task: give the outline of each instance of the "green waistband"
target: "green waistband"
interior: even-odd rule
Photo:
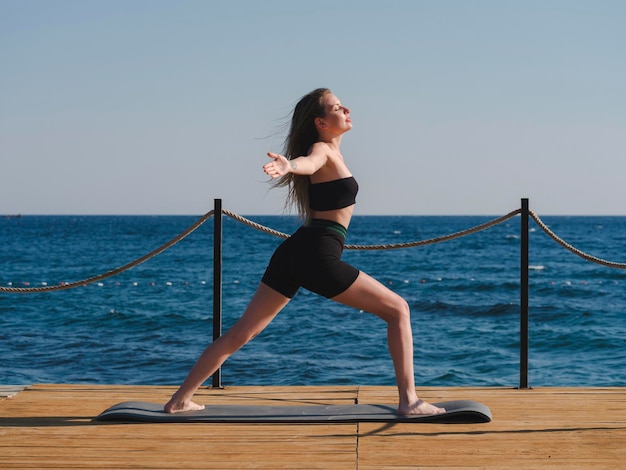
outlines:
[[[340,234],[345,238],[347,233],[347,229],[339,223],[333,221],[322,219],[311,219],[307,225],[307,226],[317,228],[324,228],[332,230]]]

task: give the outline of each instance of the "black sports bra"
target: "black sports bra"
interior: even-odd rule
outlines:
[[[340,209],[355,204],[358,191],[358,184],[353,176],[348,177],[321,183],[310,184],[309,189],[309,205],[310,209],[318,211],[326,211]]]

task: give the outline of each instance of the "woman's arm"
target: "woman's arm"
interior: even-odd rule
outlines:
[[[300,175],[312,175],[325,165],[328,159],[326,149],[318,143],[313,146],[311,153],[307,156],[302,156],[289,160],[282,155],[270,152],[266,155],[274,161],[265,164],[263,167],[264,172],[273,178],[277,178],[283,176],[288,173],[292,173]]]

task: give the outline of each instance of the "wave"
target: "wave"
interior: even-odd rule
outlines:
[[[514,303],[505,304],[501,303],[486,305],[466,304],[456,304],[439,301],[423,301],[421,302],[415,302],[411,304],[411,309],[417,311],[424,312],[445,313],[457,316],[482,316],[489,317],[509,315],[515,315],[519,314],[519,305]]]

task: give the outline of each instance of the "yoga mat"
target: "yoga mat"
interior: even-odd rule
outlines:
[[[484,404],[469,400],[456,400],[437,403],[435,405],[446,409],[445,413],[437,415],[423,415],[411,416],[397,415],[395,406],[387,405],[338,405],[316,406],[293,406],[207,405],[204,410],[169,414],[163,411],[163,404],[135,401],[122,402],[111,407],[96,417],[96,421],[141,422],[165,423],[174,422],[241,423],[314,423],[345,422],[392,422],[415,423],[481,423],[490,422],[492,418],[490,409]]]

